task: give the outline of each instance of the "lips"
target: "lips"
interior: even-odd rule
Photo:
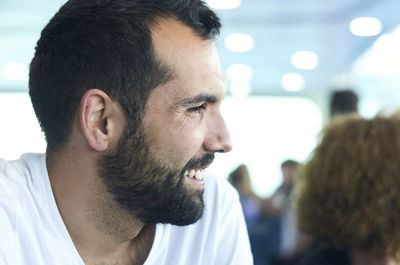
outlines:
[[[199,181],[204,180],[204,173],[205,169],[203,168],[191,168],[193,169],[189,169],[184,172],[184,176],[189,178],[199,180]]]

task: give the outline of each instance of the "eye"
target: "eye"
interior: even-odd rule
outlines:
[[[206,103],[204,103],[198,106],[193,107],[188,109],[189,112],[197,113],[201,113],[204,112],[202,111],[206,109]]]

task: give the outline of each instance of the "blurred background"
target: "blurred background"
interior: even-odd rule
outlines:
[[[208,4],[222,17],[223,29],[217,43],[223,69],[228,81],[228,95],[222,109],[231,132],[234,145],[232,153],[218,156],[213,166],[209,169],[210,173],[225,177],[241,163],[248,166],[254,192],[259,196],[268,197],[282,182],[280,163],[289,158],[301,162],[305,161],[317,143],[320,130],[329,120],[329,106],[332,92],[351,88],[359,97],[359,113],[365,117],[372,117],[380,112],[390,112],[397,108],[400,97],[400,2],[396,0],[340,0],[332,1],[310,0],[208,0]],[[12,159],[25,152],[44,152],[45,143],[33,113],[28,94],[28,68],[34,52],[34,48],[43,27],[65,1],[61,0],[0,0],[0,157]]]

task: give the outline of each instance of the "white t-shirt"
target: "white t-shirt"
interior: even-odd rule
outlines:
[[[36,265],[80,265],[84,264],[75,247],[58,210],[49,181],[44,154],[24,154],[20,160],[10,161],[0,160],[0,264],[15,265],[23,264]],[[199,221],[192,225],[181,227],[165,224],[157,224],[154,241],[149,255],[144,265],[249,265],[253,263],[247,232],[237,193],[224,179],[207,176],[204,196],[205,208],[203,216]]]

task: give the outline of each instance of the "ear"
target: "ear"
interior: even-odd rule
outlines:
[[[115,122],[111,121],[114,114],[113,102],[107,94],[101,90],[97,89],[90,89],[82,96],[80,104],[79,113],[80,124],[82,132],[88,143],[91,148],[97,151],[105,151],[111,144]]]

